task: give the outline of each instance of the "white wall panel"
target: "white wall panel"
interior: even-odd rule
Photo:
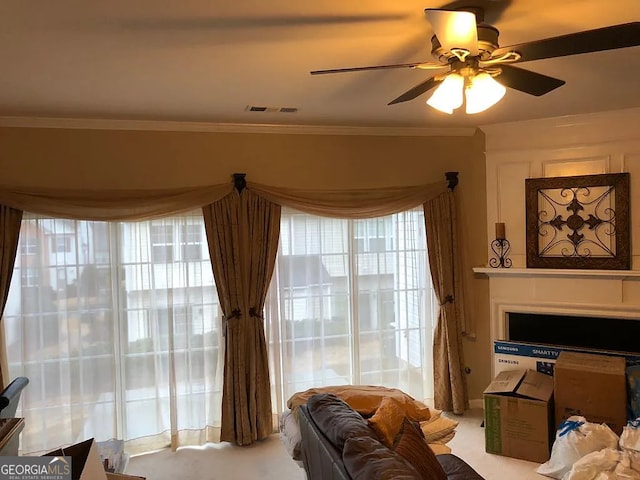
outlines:
[[[640,124],[640,108],[629,109],[581,115],[552,118],[502,124],[485,125],[481,127],[486,137],[486,152],[537,150],[542,148],[563,149],[576,147],[580,148],[586,145],[601,145],[609,143],[619,143],[631,140],[638,140],[638,124]]]
[[[635,126],[640,124],[640,108],[568,118],[550,119],[482,127],[486,138],[488,231],[493,238],[495,221],[506,223],[507,238],[511,241],[513,266],[511,270],[483,269],[490,278],[491,340],[504,338],[505,311],[529,311],[543,313],[583,314],[640,320],[640,130]],[[526,269],[525,200],[525,178],[613,173],[630,172],[630,188],[632,272],[573,270]]]
[[[623,304],[638,305],[640,310],[640,280],[633,281],[629,280],[623,283]]]
[[[640,268],[640,153],[624,154],[623,161],[623,170],[629,172],[631,180],[630,194],[631,198],[630,212],[631,216],[631,235],[632,241],[631,245],[632,251],[632,268]]]
[[[500,164],[497,168],[497,199],[498,211],[493,224],[488,225],[488,232],[490,240],[495,239],[495,222],[505,222],[506,236],[510,243],[511,249],[509,256],[512,260],[514,266],[523,266],[525,262],[525,211],[523,207],[525,195],[524,180],[530,176],[530,162],[525,162]]]
[[[589,175],[610,173],[610,156],[597,158],[569,160],[560,160],[542,161],[543,177],[555,177],[566,176]]]
[[[640,131],[629,128],[629,123],[635,120],[640,124],[640,108],[616,112],[610,112],[573,118],[549,119],[484,127],[487,143],[487,229],[490,239],[494,238],[495,222],[504,222],[511,247],[511,257],[514,267],[526,266],[526,239],[524,182],[526,178],[627,172],[631,173],[632,255],[632,268],[640,271],[640,221],[632,221],[640,217]]]
[[[535,284],[535,291],[533,297],[536,301],[549,302],[568,302],[586,304],[595,304],[600,305],[613,303],[618,304],[622,302],[622,280],[615,280],[594,278],[574,279],[568,281],[566,278],[538,278]]]

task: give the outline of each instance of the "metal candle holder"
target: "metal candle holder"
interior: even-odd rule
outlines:
[[[501,222],[495,224],[496,234],[496,239],[491,242],[491,248],[496,257],[489,260],[489,265],[494,268],[510,268],[512,264],[512,260],[506,257],[510,249],[510,244],[508,240],[506,240],[505,229],[505,224]]]
[[[510,244],[508,240],[504,238],[501,239],[497,238],[491,242],[491,250],[495,253],[496,257],[489,259],[489,265],[494,268],[510,268],[512,264],[511,258],[507,258],[507,255],[510,249]]]

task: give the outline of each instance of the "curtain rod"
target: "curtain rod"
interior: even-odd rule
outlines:
[[[238,191],[240,194],[246,186],[246,173],[234,173],[233,176],[234,186]],[[445,172],[445,176],[448,182],[448,187],[452,192],[458,184],[459,181],[458,176],[459,172],[455,172]]]

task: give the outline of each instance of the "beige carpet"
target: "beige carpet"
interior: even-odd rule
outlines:
[[[175,452],[164,450],[149,454],[132,457],[125,473],[145,476],[149,480],[289,480],[305,480],[304,472],[289,456],[277,435],[273,435],[269,439],[247,447],[239,447],[228,444],[209,444],[204,447],[182,448]],[[480,427],[482,420],[482,410],[470,410],[464,416],[450,416],[459,422],[454,439],[448,445],[452,447],[453,453],[463,458],[483,476],[488,480],[499,479],[538,480],[548,478],[535,474],[537,464],[529,462],[484,453],[484,429]]]
[[[472,409],[461,416],[453,415],[447,415],[459,422],[454,439],[447,444],[452,448],[452,452],[462,458],[487,480],[500,479],[534,480],[549,479],[548,477],[538,475],[535,471],[539,464],[507,457],[485,453],[484,447],[484,430],[481,426],[483,414],[482,409]]]
[[[267,439],[248,446],[240,447],[228,443],[216,444],[208,444],[202,447],[184,447],[175,452],[167,450],[131,457],[125,473],[135,475],[146,476],[147,480],[247,480],[251,479],[270,480],[304,480],[306,477],[303,470],[291,458],[282,444],[278,435],[273,435]]]

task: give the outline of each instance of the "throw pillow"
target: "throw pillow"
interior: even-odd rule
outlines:
[[[394,446],[394,451],[408,461],[419,473],[422,479],[429,480],[447,480],[447,475],[438,461],[435,455],[426,442],[420,428],[413,423],[409,419],[405,418],[400,432],[397,437]]]
[[[350,477],[354,480],[420,480],[421,476],[409,463],[389,449],[372,436],[367,437],[353,437],[346,440],[343,452],[343,464]]]
[[[431,440],[425,438],[428,444],[441,444],[443,445],[451,441],[454,437],[456,432],[455,431],[448,434],[443,437],[437,439]]]
[[[369,436],[373,434],[372,430],[368,425],[365,419],[345,402],[333,394],[317,394],[310,397],[307,403],[307,408],[310,416],[319,428],[333,445],[342,451],[346,439],[350,437]]]
[[[451,448],[446,445],[442,444],[434,443],[428,443],[429,448],[433,451],[436,456],[447,454],[451,454],[452,451]]]
[[[402,405],[406,415],[412,420],[417,421],[425,421],[430,419],[432,410],[423,403],[414,399],[409,395],[398,389],[379,386],[365,385],[342,385],[336,386],[318,387],[295,393],[287,400],[287,407],[293,411],[300,405],[306,404],[309,398],[315,394],[328,393],[334,394],[343,400],[355,410],[365,417],[370,417],[379,406],[382,400],[386,397],[394,397]]]
[[[375,431],[380,439],[387,447],[392,448],[396,437],[402,427],[405,416],[404,410],[397,400],[392,397],[385,397],[382,401],[372,417],[368,420],[370,425]]]
[[[421,429],[428,443],[432,443],[449,436],[453,433],[458,425],[458,422],[443,416],[438,417],[438,418],[424,422],[420,422]],[[447,443],[441,441],[438,443]],[[451,439],[450,437],[447,441]]]

